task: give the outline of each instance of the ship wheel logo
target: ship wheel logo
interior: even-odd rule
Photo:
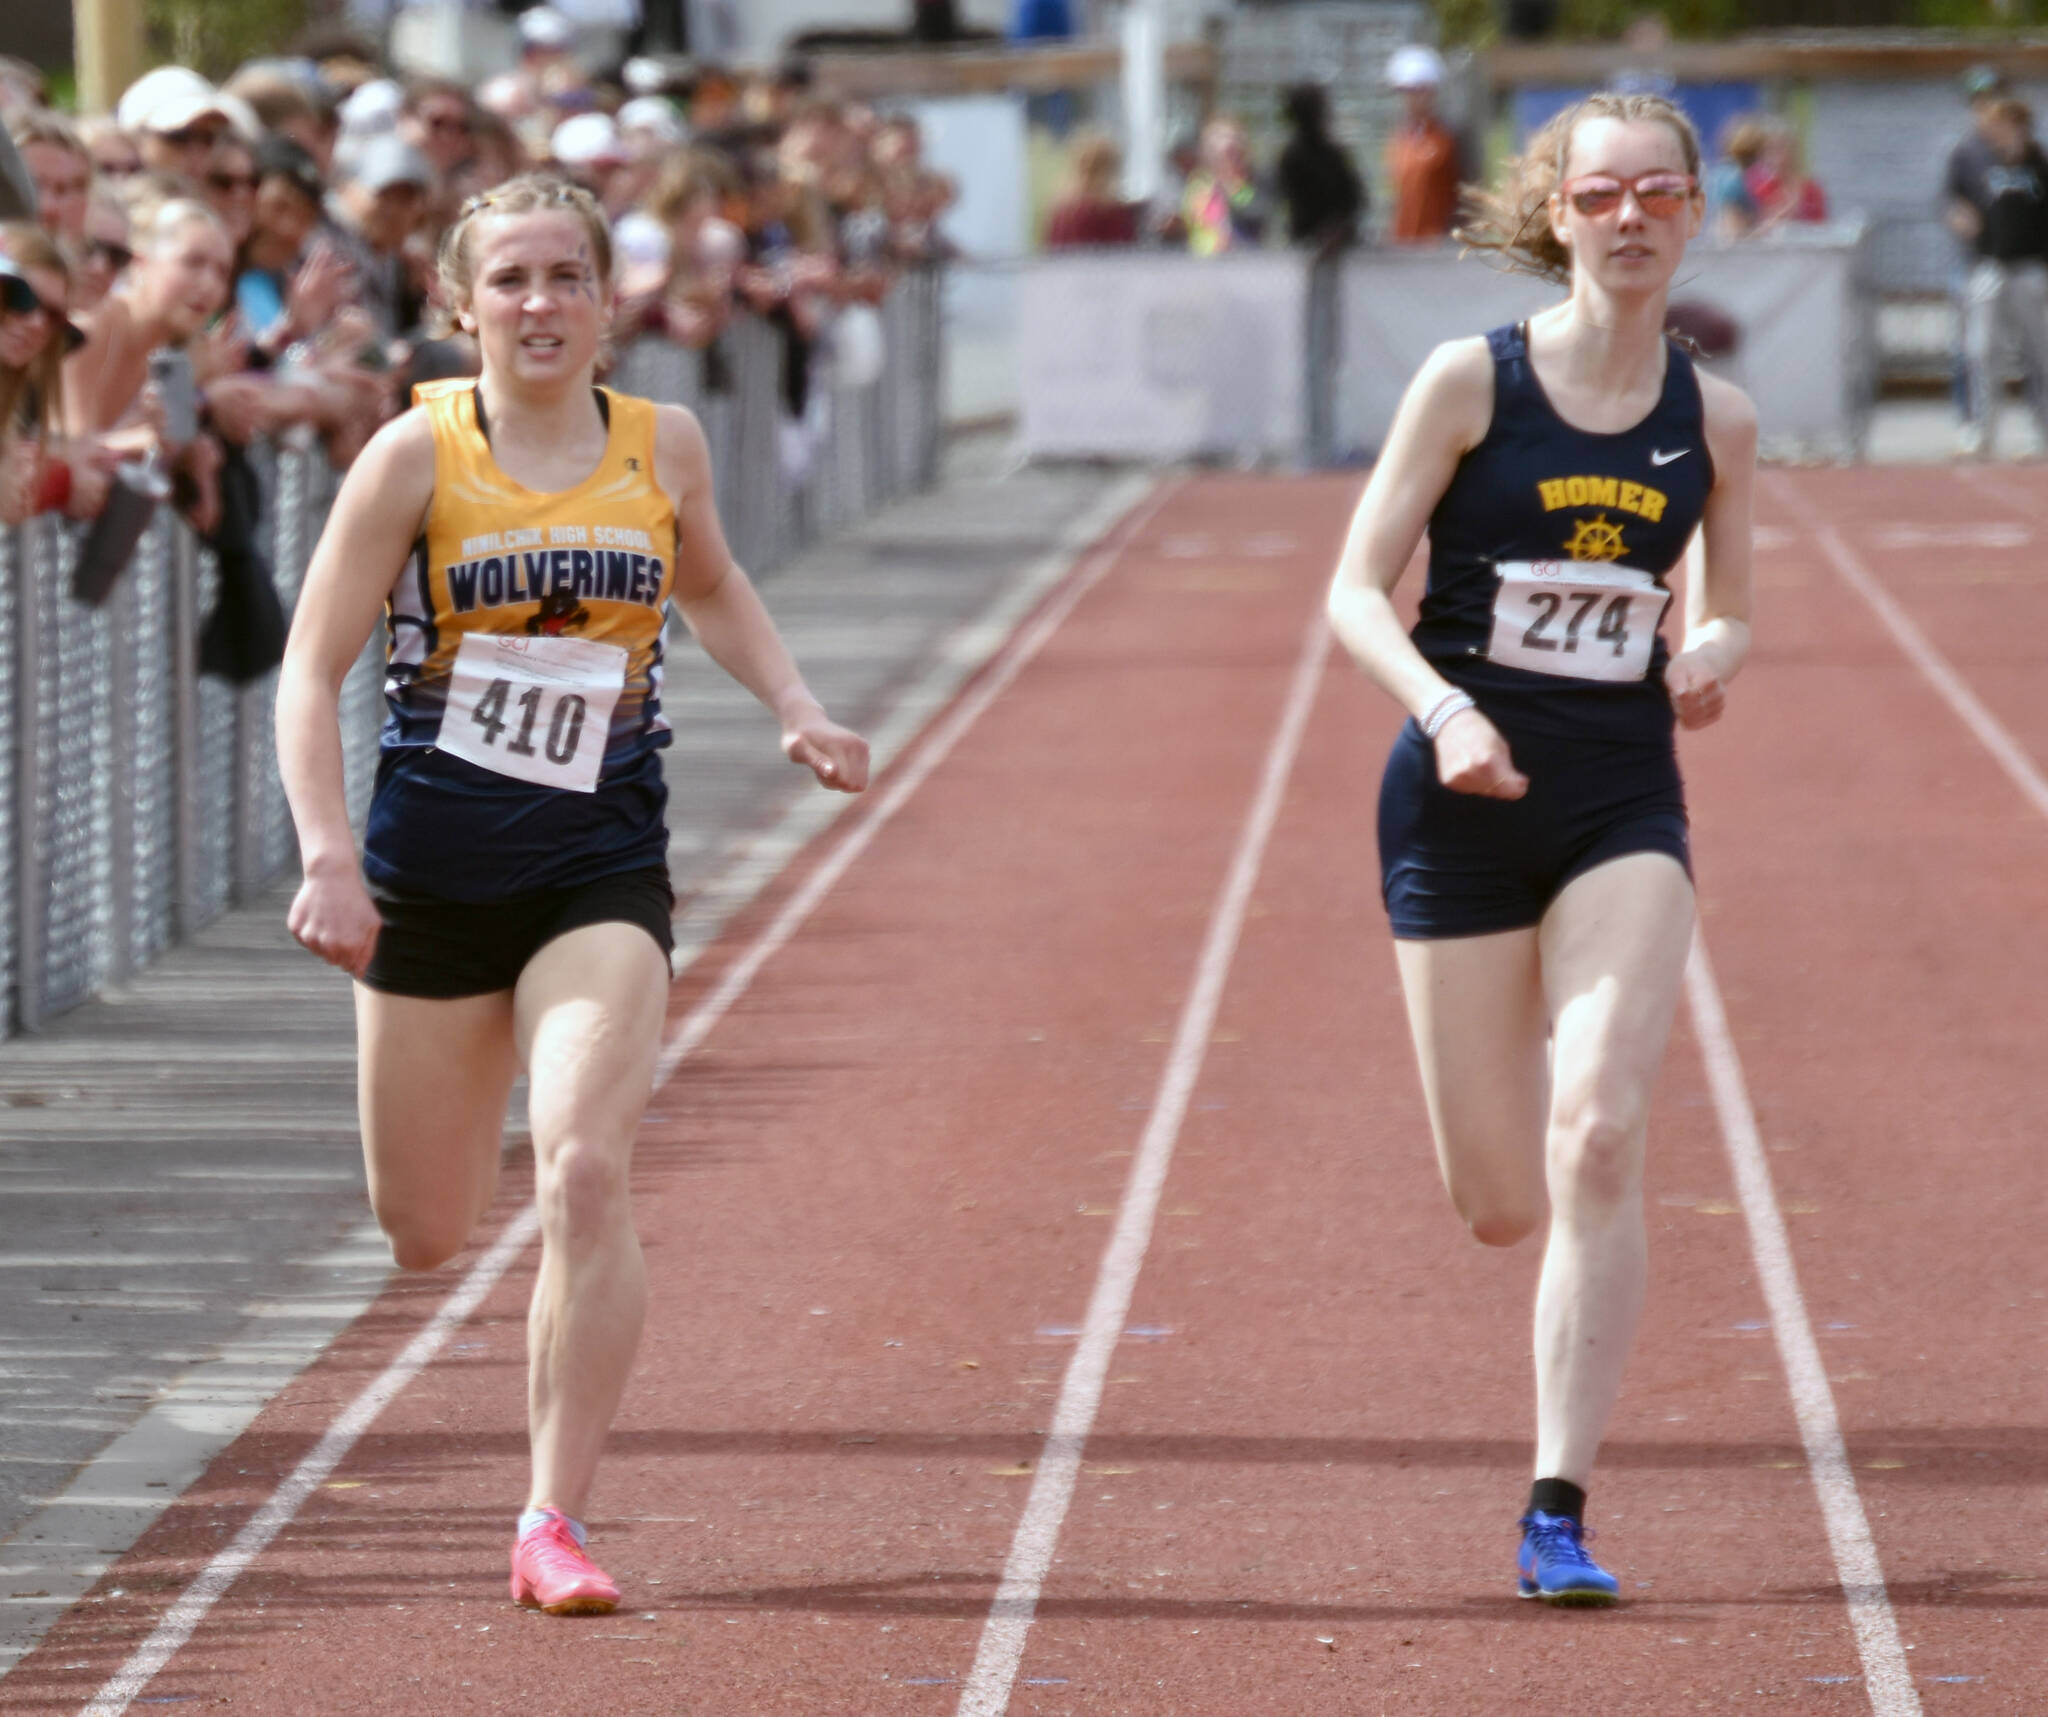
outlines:
[[[1625,551],[1620,526],[1609,521],[1603,512],[1592,520],[1581,520],[1570,540],[1563,547],[1572,560],[1583,562],[1617,562]]]

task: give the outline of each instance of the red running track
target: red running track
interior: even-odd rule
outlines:
[[[1884,1592],[1858,1596],[1898,1637],[1895,1680],[1859,1652],[1691,1018],[1682,1013],[1652,1125],[1652,1301],[1592,1507],[1628,1603],[1612,1613],[1550,1613],[1513,1598],[1511,1565],[1529,1448],[1528,1314],[1535,1250],[1489,1254],[1465,1240],[1436,1183],[1377,894],[1371,810],[1394,712],[1340,660],[1321,676],[1159,1200],[1159,1214],[1022,1652],[988,1708],[1030,1714],[1682,1712],[1781,1700],[1824,1711],[2029,1712],[2048,1708],[2042,1644],[2047,1268],[2035,1232],[2047,1087],[2035,977],[2048,960],[2048,821],[1905,653],[1860,589],[1884,591],[2026,757],[2048,760],[2048,716],[2037,697],[2048,479],[2005,468],[1979,475],[1869,470],[1775,476],[1764,488],[1759,645],[1721,729],[1687,739],[1705,927]],[[521,1257],[128,1707],[223,1704],[274,1713],[951,1713],[961,1709],[1117,1211],[1354,491],[1345,481],[1215,477],[1179,486],[725,1015],[650,1112],[636,1182],[658,1308],[595,1502],[595,1539],[629,1599],[614,1617],[552,1621],[507,1604],[503,1552],[524,1479]],[[0,1687],[6,1710],[80,1712],[449,1291],[444,1278],[407,1278],[290,1388]],[[787,896],[765,901],[679,989],[682,1019]]]

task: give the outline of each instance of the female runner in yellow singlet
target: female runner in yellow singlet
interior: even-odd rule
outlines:
[[[642,1328],[647,1285],[626,1191],[632,1143],[653,1083],[672,949],[661,751],[662,618],[673,600],[710,656],[777,715],[785,753],[829,788],[858,793],[867,783],[867,749],[811,696],[718,525],[705,438],[690,412],[599,390],[592,380],[611,300],[609,230],[594,200],[573,186],[526,176],[470,201],[445,238],[440,262],[449,300],[482,349],[481,378],[423,386],[419,404],[379,432],[349,472],[309,568],[279,684],[277,718],[281,768],[300,840],[304,877],[288,922],[303,945],[356,977],[361,1124],[371,1203],[401,1267],[431,1269],[459,1252],[494,1195],[509,1087],[525,1068],[543,1252],[529,1317],[531,1489],[512,1550],[512,1597],[556,1614],[612,1609],[619,1590],[588,1556],[581,1517]],[[340,688],[383,609],[390,623],[387,724],[360,868],[346,812],[337,709]]]

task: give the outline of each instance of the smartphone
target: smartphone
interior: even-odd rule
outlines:
[[[166,439],[174,446],[191,441],[198,432],[198,395],[189,354],[174,348],[160,348],[151,352],[147,361],[149,378],[157,389],[164,408]]]

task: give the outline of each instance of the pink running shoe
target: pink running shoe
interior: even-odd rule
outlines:
[[[598,1614],[613,1611],[620,1595],[617,1585],[591,1561],[560,1511],[547,1509],[547,1519],[516,1538],[511,1557],[511,1596],[515,1602],[553,1615]]]

